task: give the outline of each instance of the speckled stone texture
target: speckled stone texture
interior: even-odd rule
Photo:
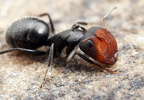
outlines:
[[[142,100],[144,97],[144,56],[144,1],[142,0],[0,0],[0,50],[3,50],[11,48],[5,43],[5,33],[9,25],[16,20],[28,16],[32,16],[40,14],[46,12],[50,13],[55,25],[56,33],[60,32],[69,28],[76,22],[79,21],[93,22],[96,24],[85,26],[83,26],[87,29],[95,25],[103,25],[100,19],[111,9],[115,6],[119,8],[110,14],[106,20],[106,23],[109,31],[113,34],[117,41],[119,49],[119,57],[117,63],[110,67],[111,70],[117,70],[116,74],[111,74],[101,70],[96,66],[91,65],[83,60],[77,56],[68,63],[65,62],[65,58],[60,58],[54,59],[53,65],[52,69],[48,72],[45,86],[40,90],[39,88],[42,82],[45,72],[47,68],[47,56],[43,56],[39,57],[19,52],[13,52],[0,55],[0,100],[5,100],[9,99],[14,100],[36,100],[52,100],[57,99],[61,100],[65,99],[70,100],[78,100],[82,99],[97,100],[130,100]],[[48,21],[47,17],[43,17],[44,21]],[[44,46],[42,49],[46,49]]]

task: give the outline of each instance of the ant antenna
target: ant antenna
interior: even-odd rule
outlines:
[[[105,29],[107,30],[107,25],[106,27],[105,18],[114,10],[118,8],[116,7],[115,7],[112,9],[106,14],[104,16],[102,19]]]

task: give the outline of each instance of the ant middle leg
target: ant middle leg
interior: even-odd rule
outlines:
[[[45,83],[46,79],[46,76],[48,72],[49,67],[51,70],[51,66],[53,61],[54,49],[54,44],[52,44],[50,48],[48,59],[48,66],[45,73],[42,84],[41,83],[40,90],[42,88]]]

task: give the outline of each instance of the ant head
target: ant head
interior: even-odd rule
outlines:
[[[105,64],[112,65],[115,63],[116,63],[118,56],[117,52],[118,50],[117,43],[115,39],[112,34],[108,31],[104,20],[110,12],[114,10],[115,9],[117,8],[115,7],[102,18],[105,28],[99,27],[93,27],[88,30],[85,34],[80,43],[80,49],[86,53],[88,55],[94,59],[100,62]]]
[[[80,49],[85,53],[94,59],[100,62],[105,64],[112,65],[115,63],[116,63],[118,56],[117,52],[118,50],[117,44],[115,39],[111,33],[103,28],[99,27],[93,27],[89,29],[86,34],[83,38],[79,45]]]

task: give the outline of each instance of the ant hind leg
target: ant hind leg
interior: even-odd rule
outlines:
[[[14,51],[21,51],[33,54],[34,55],[38,55],[36,56],[48,54],[46,53],[48,52],[36,50],[21,48],[12,48],[7,50],[1,51],[0,50],[0,54],[6,53]]]

